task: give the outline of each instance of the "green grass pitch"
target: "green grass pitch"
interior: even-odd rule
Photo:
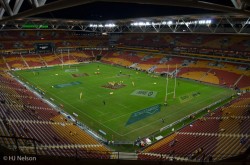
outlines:
[[[168,106],[163,106],[166,93],[166,77],[155,77],[150,74],[121,67],[98,63],[91,63],[68,66],[57,66],[45,69],[43,68],[31,70],[24,70],[13,72],[18,78],[24,82],[31,84],[45,92],[45,97],[54,99],[54,103],[58,105],[63,104],[64,110],[71,114],[75,113],[78,114],[77,120],[78,120],[97,132],[100,130],[106,132],[105,138],[116,140],[133,140],[150,134],[169,124],[198,110],[222,98],[233,94],[233,91],[229,89],[188,80],[181,79],[177,79],[176,88],[176,98],[173,98],[174,85],[175,83],[174,79],[169,78],[168,95]],[[126,124],[132,114],[135,112],[157,104],[161,104],[161,111],[136,122],[126,126]],[[147,97],[135,95],[130,95],[136,90],[144,90],[157,92],[155,97]],[[110,82],[123,82],[124,86],[118,89],[113,89],[102,87]],[[190,97],[194,93],[199,93],[196,97]],[[79,98],[82,91],[82,99]],[[73,74],[79,75],[76,78]],[[95,72],[100,72],[100,74],[95,74]],[[165,120],[164,124],[161,119]]]

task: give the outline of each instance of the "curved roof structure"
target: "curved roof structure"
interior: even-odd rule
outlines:
[[[7,30],[24,29],[32,27],[35,29],[41,29],[45,28],[57,30],[69,30],[89,32],[108,33],[133,32],[179,32],[226,33],[249,33],[248,29],[250,12],[248,9],[250,4],[248,0],[236,0],[226,1],[222,0],[218,1],[212,0],[202,0],[204,1],[193,0],[138,0],[132,3],[127,0],[103,0],[99,1],[93,0],[53,0],[49,1],[45,0],[0,0],[0,30]],[[64,19],[70,12],[74,15],[74,7],[78,7],[78,11],[82,7],[96,3],[109,4],[109,5],[118,4],[125,6],[129,3],[132,5],[139,5],[142,9],[146,5],[152,5],[154,6],[168,9],[177,7],[181,11],[173,13],[169,13],[164,16],[143,17],[137,18],[126,17],[124,18],[108,20],[102,19],[86,19],[83,14],[84,19],[79,19],[79,14],[75,14],[78,18]],[[189,10],[189,14],[182,15],[182,12]],[[198,12],[202,10],[204,14],[194,12],[198,9]],[[46,17],[53,14],[52,18]],[[54,17],[54,15],[60,15],[60,17]],[[106,14],[111,11],[105,11]],[[44,16],[47,18],[42,18]]]

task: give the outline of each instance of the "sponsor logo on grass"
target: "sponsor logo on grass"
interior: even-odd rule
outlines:
[[[78,74],[72,74],[73,77],[81,77],[90,76],[86,73],[82,73]]]
[[[78,72],[80,70],[76,69],[66,69],[65,72]]]
[[[143,90],[136,90],[132,92],[131,95],[140,96],[145,97],[149,97],[153,98],[156,97],[157,93],[158,92],[153,91]]]
[[[155,114],[159,112],[160,112],[161,105],[159,104],[152,106],[138,111],[131,114],[131,115],[126,124],[126,126],[134,123],[146,118]]]
[[[62,88],[72,86],[81,84],[81,82],[77,81],[73,82],[72,82],[64,84],[58,84],[54,85],[54,88]]]
[[[180,96],[179,99],[181,103],[183,103],[191,100],[196,97],[200,96],[200,92],[191,92],[193,93],[189,93],[185,95]]]

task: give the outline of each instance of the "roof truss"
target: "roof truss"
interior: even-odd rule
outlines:
[[[222,15],[215,14],[213,15],[191,15],[173,16],[161,17],[139,18],[135,20],[125,19],[126,20],[106,21],[88,21],[76,20],[54,19],[49,19],[29,18],[13,20],[8,21],[0,25],[0,31],[9,30],[45,30],[43,29],[52,30],[60,30],[77,31],[99,33],[218,33],[241,34],[250,34],[250,17],[239,15],[232,14]]]
[[[98,2],[122,2],[127,3],[125,2],[131,3],[131,1],[127,0],[54,0],[54,2],[47,3],[47,0],[0,0],[0,22],[4,22],[20,18],[24,18],[32,16],[43,13],[57,10],[89,3]],[[246,10],[246,6],[249,4],[248,0],[231,0],[235,7],[231,7],[217,4],[213,3],[209,3],[204,0],[203,1],[193,0],[137,0],[132,3],[142,4],[167,5],[165,6],[178,6],[196,8],[204,9],[223,12],[228,13],[235,13],[243,15],[250,16],[250,11]],[[19,9],[23,6],[27,7],[22,10]]]

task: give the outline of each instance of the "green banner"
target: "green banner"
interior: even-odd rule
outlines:
[[[126,124],[126,126],[134,123],[141,120],[153,115],[159,112],[160,112],[161,106],[161,104],[157,104],[157,105],[152,106],[138,111],[131,114],[131,115]]]
[[[74,81],[76,82],[72,82],[64,84],[58,84],[53,86],[56,88],[62,88],[71,86],[76,85],[78,85],[82,83],[78,81]]]
[[[153,91],[143,90],[136,90],[132,92],[131,95],[140,96],[145,97],[149,97],[153,98],[156,97],[157,93],[158,92]]]

